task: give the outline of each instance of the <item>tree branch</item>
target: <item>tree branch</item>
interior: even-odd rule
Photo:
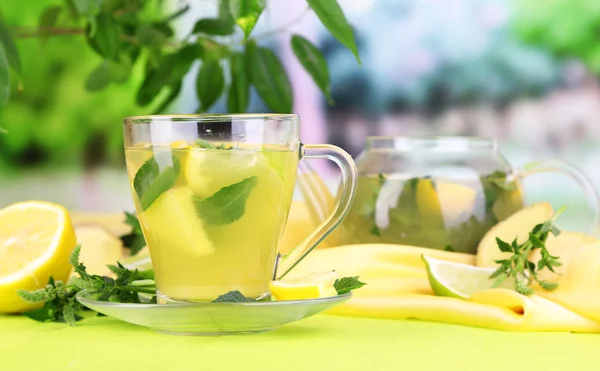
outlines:
[[[15,38],[34,38],[52,36],[64,36],[83,35],[86,31],[82,28],[67,28],[45,27],[36,28],[34,29],[22,27],[10,27],[11,30]]]

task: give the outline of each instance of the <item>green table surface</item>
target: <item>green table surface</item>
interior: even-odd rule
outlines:
[[[175,336],[156,333],[146,328],[132,325],[109,318],[93,317],[86,319],[73,328],[57,323],[37,323],[20,316],[0,316],[0,371],[20,370],[240,370],[480,370],[600,370],[600,335],[560,333],[516,333],[429,322],[372,319],[322,315],[284,326],[277,330],[264,334],[212,337]]]

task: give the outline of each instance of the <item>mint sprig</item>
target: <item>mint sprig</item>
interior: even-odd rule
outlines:
[[[526,295],[531,295],[534,291],[529,285],[534,282],[538,283],[542,289],[549,291],[555,290],[558,286],[558,283],[546,281],[539,278],[539,272],[545,268],[555,273],[554,268],[562,265],[558,256],[554,256],[550,254],[546,247],[546,241],[550,233],[557,237],[561,231],[553,224],[558,217],[567,208],[563,206],[555,213],[551,219],[544,223],[535,226],[529,234],[529,239],[520,245],[516,239],[509,243],[497,238],[496,239],[499,249],[503,252],[512,253],[511,257],[507,259],[495,260],[501,266],[489,277],[495,280],[492,287],[498,287],[509,278],[513,279],[515,283],[515,290],[521,294]],[[530,253],[536,249],[540,249],[541,254],[541,258],[537,263],[529,260]]]
[[[142,284],[135,281],[148,280],[155,278],[152,271],[129,270],[120,264],[107,266],[115,274],[116,278],[88,274],[85,265],[79,261],[80,248],[78,244],[71,254],[70,261],[78,277],[72,278],[68,284],[54,280],[51,276],[46,287],[32,292],[21,290],[16,291],[23,300],[38,303],[45,303],[42,308],[24,313],[25,316],[40,322],[64,322],[71,326],[75,326],[76,322],[82,318],[80,314],[83,308],[75,299],[76,294],[83,290],[88,290],[90,294],[95,294],[99,300],[126,303],[140,303],[139,293],[155,295],[156,291],[153,283]],[[157,302],[154,297],[151,302]]]

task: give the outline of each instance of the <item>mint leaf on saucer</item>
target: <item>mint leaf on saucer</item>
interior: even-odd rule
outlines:
[[[257,184],[257,176],[252,176],[232,185],[222,188],[210,197],[202,200],[195,198],[196,209],[200,217],[209,225],[225,225],[233,223],[242,217],[245,212],[246,201],[252,189]]]
[[[218,297],[218,298],[212,301],[213,303],[226,302],[236,303],[237,302],[254,302],[255,300],[251,298],[247,297],[244,296],[240,291],[236,290],[235,291],[231,291]]]
[[[339,295],[345,294],[353,290],[358,289],[366,285],[367,284],[360,281],[358,276],[354,276],[352,277],[345,277],[338,279],[334,282],[334,287]]]
[[[134,179],[134,188],[139,199],[143,210],[147,210],[154,202],[161,195],[174,185],[179,175],[180,169],[179,159],[174,155],[172,158],[172,166],[166,166],[162,172],[159,172],[159,165],[154,157],[147,160],[140,168],[137,172]]]

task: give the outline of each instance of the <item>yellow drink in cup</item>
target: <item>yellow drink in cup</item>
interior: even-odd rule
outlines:
[[[297,138],[297,118],[292,115],[277,115],[272,124],[266,121],[268,116],[247,116],[243,122],[216,120],[211,115],[204,124],[205,132],[191,139],[159,140],[144,141],[136,139],[154,139],[152,122],[160,124],[162,129],[168,124],[174,129],[196,129],[197,121],[204,116],[185,116],[192,122],[175,120],[179,116],[155,116],[127,119],[125,125],[127,167],[137,213],[150,253],[154,269],[159,303],[180,302],[211,301],[228,292],[238,290],[246,297],[257,298],[268,294],[269,283],[275,275],[275,263],[293,195],[299,158],[306,156]],[[345,177],[342,201],[327,223],[314,233],[288,257],[283,257],[279,273],[285,274],[338,225],[348,211],[353,195],[356,179],[353,164],[345,152],[332,146],[314,146],[317,158],[334,158],[344,170]],[[235,132],[251,133],[259,128],[261,137],[255,141],[235,141]],[[227,133],[214,134],[219,128]],[[255,121],[254,126],[248,126],[247,121]],[[268,140],[264,136],[275,137]]]

